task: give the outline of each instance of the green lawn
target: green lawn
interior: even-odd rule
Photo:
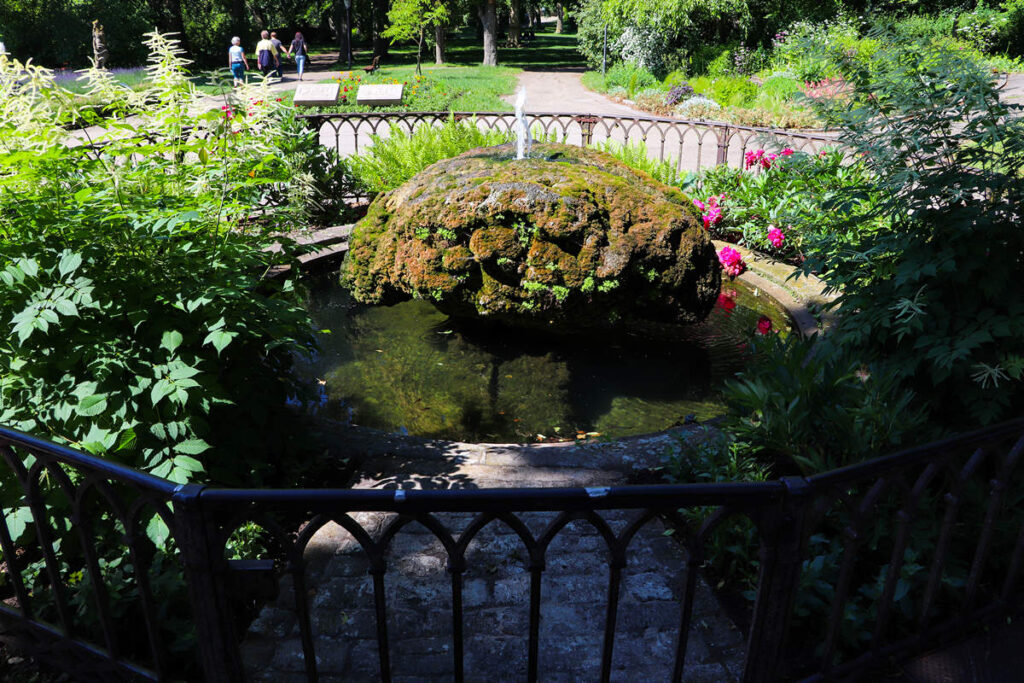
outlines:
[[[347,79],[342,65],[338,64],[339,73],[322,81],[341,80],[343,96],[354,99],[355,88],[362,83],[406,83],[406,98],[401,107],[374,107],[373,111],[511,111],[511,106],[501,98],[513,92],[518,74],[523,70],[541,70],[583,68],[584,62],[576,47],[576,34],[555,34],[550,24],[528,44],[518,48],[499,48],[499,67],[484,67],[480,65],[483,57],[482,44],[471,30],[453,37],[448,44],[446,65],[436,66],[433,62],[433,49],[424,49],[423,80],[417,81],[415,75],[415,47],[405,45],[393,46],[376,74],[364,75],[360,67],[370,62],[367,51],[357,51],[354,57],[355,72]],[[368,111],[372,108],[346,103],[318,111],[339,112]]]

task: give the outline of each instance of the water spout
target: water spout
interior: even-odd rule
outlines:
[[[520,87],[517,96],[515,107],[515,113],[516,123],[515,127],[516,139],[517,160],[521,160],[525,158],[529,151],[531,143],[530,132],[524,110],[525,109],[526,93],[525,87]]]

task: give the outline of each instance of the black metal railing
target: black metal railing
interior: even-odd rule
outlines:
[[[87,680],[201,678],[208,681],[236,681],[258,670],[240,646],[252,600],[239,598],[241,578],[253,565],[226,560],[232,537],[244,523],[256,523],[280,564],[281,590],[276,609],[288,607],[295,625],[272,635],[275,640],[296,632],[296,654],[307,680],[391,679],[402,638],[390,617],[395,593],[387,591],[399,540],[415,526],[439,547],[447,570],[444,620],[450,620],[444,679],[463,680],[467,657],[483,633],[467,631],[464,577],[480,557],[472,545],[494,524],[512,529],[508,553],[521,555],[528,577],[522,678],[541,680],[542,585],[564,551],[556,542],[569,524],[588,523],[605,554],[607,574],[593,679],[609,680],[616,672],[616,658],[635,644],[618,639],[623,583],[640,535],[674,528],[680,551],[677,633],[670,652],[644,653],[665,659],[661,679],[681,680],[687,668],[703,567],[714,559],[716,535],[747,526],[758,549],[755,599],[742,650],[741,680],[831,679],[884,666],[1018,607],[1024,554],[1024,484],[1018,463],[1024,450],[1024,418],[822,474],[756,483],[627,486],[603,488],[415,490],[247,490],[181,486],[7,429],[0,429],[5,522],[0,527],[6,593],[0,612],[3,637],[48,655],[46,659]],[[361,558],[372,625],[365,627],[375,652],[359,661],[360,675],[351,672],[358,649],[352,648],[344,675],[330,663],[332,651],[342,644],[315,631],[315,612],[339,613],[351,604],[315,605],[327,589],[310,580],[310,543],[329,526],[350,540],[351,552]],[[188,657],[171,653],[162,618],[171,606],[196,626]],[[162,555],[143,532],[159,518],[175,539]],[[117,574],[104,559],[123,549],[133,570]],[[169,568],[177,568],[188,595],[163,588]],[[54,545],[58,536],[77,537],[78,546]],[[128,575],[134,590],[114,596]],[[125,642],[125,614],[136,636]]]
[[[697,121],[651,116],[621,116],[559,113],[532,113],[526,115],[533,137],[583,146],[612,140],[620,143],[645,144],[652,159],[674,161],[677,170],[697,171],[706,167],[723,164],[741,168],[746,151],[754,146],[790,147],[798,151],[815,152],[838,143],[835,135],[828,132],[806,132],[744,126],[710,121]],[[516,125],[515,114],[506,112],[390,112],[386,113],[341,113],[304,115],[300,117],[319,133],[322,144],[334,148],[342,156],[357,154],[371,144],[371,136],[388,137],[393,126],[408,132],[424,125],[437,126],[451,119],[473,121],[483,130],[498,130],[512,135]]]

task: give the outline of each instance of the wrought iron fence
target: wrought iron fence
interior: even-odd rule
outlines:
[[[0,531],[6,594],[0,612],[3,637],[34,648],[83,680],[201,678],[208,681],[245,680],[248,665],[239,644],[253,596],[239,598],[241,574],[252,574],[253,563],[231,563],[225,555],[234,531],[247,521],[260,525],[289,585],[278,602],[290,598],[297,625],[301,676],[318,681],[336,643],[315,633],[311,602],[322,588],[309,583],[311,540],[330,524],[346,535],[365,564],[375,651],[367,677],[390,681],[394,662],[387,582],[397,540],[417,522],[442,547],[448,573],[445,618],[450,620],[449,678],[463,680],[468,647],[480,633],[466,633],[463,577],[479,557],[470,550],[491,525],[505,524],[526,565],[529,596],[524,634],[526,679],[538,681],[542,580],[556,558],[555,541],[570,522],[588,522],[606,553],[607,579],[595,677],[609,681],[617,654],[632,646],[616,638],[624,574],[633,558],[634,540],[651,525],[667,524],[678,532],[683,579],[678,601],[678,630],[661,679],[681,680],[686,669],[700,569],[712,557],[716,535],[743,526],[758,545],[756,595],[742,653],[742,681],[829,679],[880,667],[1018,606],[1024,555],[1024,484],[1018,463],[1024,450],[1024,418],[822,474],[757,483],[627,486],[606,488],[450,490],[246,490],[178,485],[0,427],[4,513]],[[194,640],[182,652],[170,653],[165,620],[171,611],[195,624]],[[173,543],[159,552],[142,532],[159,518],[173,534]],[[113,565],[119,547],[132,570],[118,573]]]
[[[836,136],[825,132],[803,132],[743,126],[707,121],[694,121],[661,117],[549,113],[535,113],[526,115],[533,137],[540,139],[550,139],[581,146],[608,141],[646,145],[651,158],[674,161],[677,170],[696,171],[709,166],[724,164],[741,167],[746,151],[754,145],[788,147],[801,151],[815,152],[837,144]],[[388,137],[393,127],[410,132],[423,125],[438,126],[451,119],[471,121],[483,130],[498,130],[512,134],[516,123],[515,114],[502,112],[391,112],[387,113],[344,113],[304,115],[300,117],[319,133],[322,144],[334,148],[342,156],[357,154],[371,144],[371,136]]]

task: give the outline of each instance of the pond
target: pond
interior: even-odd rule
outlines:
[[[659,431],[684,422],[689,415],[703,421],[725,412],[715,388],[743,367],[749,355],[748,345],[763,315],[771,320],[774,329],[789,329],[789,315],[773,300],[738,281],[725,284],[717,306],[703,323],[677,328],[670,339],[625,331],[620,336],[602,332],[569,337],[555,337],[536,332],[470,325],[447,317],[427,302],[412,300],[388,308],[360,305],[330,277],[311,278],[308,308],[319,328],[320,353],[310,362],[303,362],[300,371],[320,384],[322,412],[352,424],[419,436],[473,442],[530,442],[568,440],[597,436],[611,438]]]

